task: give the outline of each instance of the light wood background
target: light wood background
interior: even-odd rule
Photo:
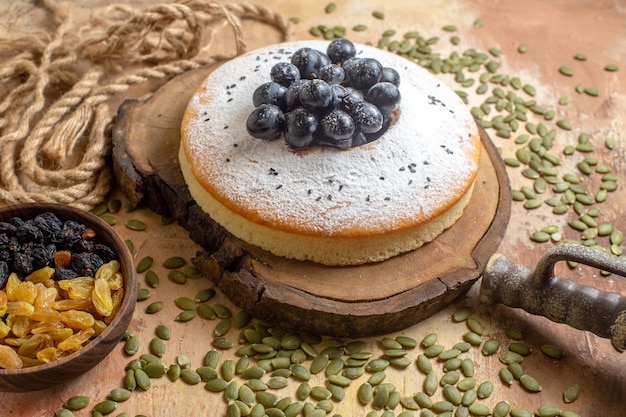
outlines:
[[[579,132],[588,132],[597,151],[593,154],[611,167],[621,180],[626,178],[626,4],[623,0],[606,1],[564,0],[540,1],[435,0],[413,1],[337,1],[337,10],[329,15],[324,13],[325,2],[266,0],[264,4],[288,17],[300,17],[300,23],[293,26],[293,38],[310,39],[308,28],[318,24],[351,26],[361,22],[370,28],[360,33],[348,31],[349,38],[361,42],[376,42],[384,29],[396,29],[399,34],[416,29],[426,36],[439,36],[442,50],[447,51],[450,34],[440,29],[447,24],[457,25],[462,48],[473,47],[482,52],[493,46],[502,50],[501,71],[536,86],[538,104],[557,110],[559,117],[569,119],[574,127],[571,132],[559,132],[556,149],[575,143]],[[494,380],[496,391],[483,403],[493,406],[498,400],[508,400],[512,406],[534,410],[542,404],[550,404],[588,416],[621,416],[626,405],[626,354],[617,352],[607,340],[502,306],[485,307],[478,303],[478,283],[466,297],[432,317],[399,333],[419,340],[430,332],[438,332],[440,343],[449,347],[461,339],[465,326],[451,322],[451,313],[461,305],[471,305],[486,328],[486,336],[504,337],[504,328],[510,326],[520,328],[536,352],[523,362],[524,370],[538,379],[545,389],[539,394],[528,394],[517,384],[505,388],[497,379],[501,365],[496,356],[484,357],[475,348],[469,356],[475,360],[478,381]],[[187,353],[197,366],[210,347],[215,323],[198,318],[186,323],[173,322],[178,310],[174,303],[176,296],[191,296],[210,285],[205,279],[194,279],[182,287],[169,282],[159,261],[176,254],[191,259],[199,248],[188,238],[187,232],[176,225],[161,226],[159,216],[144,209],[118,215],[117,231],[135,242],[136,261],[148,255],[153,256],[157,264],[154,269],[161,277],[161,285],[152,291],[150,300],[138,304],[130,330],[142,340],[141,351],[146,353],[156,325],[163,323],[171,326],[174,335],[168,343],[164,363],[172,363],[178,353]],[[77,394],[90,396],[94,403],[104,399],[110,390],[121,385],[124,367],[130,359],[119,346],[103,363],[82,377],[65,385],[34,393],[0,393],[0,416],[52,416],[67,398]],[[113,413],[143,414],[149,416],[188,416],[225,415],[226,404],[221,395],[207,392],[201,385],[191,386],[161,378],[146,392],[137,392]],[[566,219],[552,215],[547,207],[528,213],[518,204],[514,204],[510,224],[499,251],[517,262],[532,268],[548,246],[531,243],[527,235],[549,222],[564,225]],[[0,36],[15,37],[32,31],[50,28],[49,16],[31,2],[19,0],[1,3]],[[562,267],[557,272],[578,281],[626,296],[626,278],[615,276],[601,276],[597,271],[582,267],[572,271]],[[621,185],[601,207],[603,219],[619,227],[626,225],[626,195]],[[388,370],[388,378],[407,396],[421,389],[423,376],[412,365],[405,371]],[[368,410],[357,402],[356,389],[365,377],[352,384],[342,402],[336,404],[333,412],[346,416],[364,416]],[[280,40],[277,33],[251,21],[244,26],[250,48]],[[78,21],[88,19],[90,12],[108,3],[98,0],[74,3],[72,11]],[[538,351],[544,342],[561,346],[567,354],[561,361],[550,360]],[[572,404],[563,404],[562,392],[571,383],[581,384],[580,398]],[[150,224],[146,232],[130,232],[122,226],[126,218],[138,218]],[[502,148],[504,156],[512,156],[517,146],[492,134],[493,141]],[[147,315],[144,310],[148,302],[165,300],[165,308],[156,315]],[[600,97],[590,97],[573,91],[577,84],[599,88]],[[528,184],[518,169],[509,169],[513,189]],[[368,350],[381,355],[380,337],[365,338]],[[603,151],[603,141],[609,135],[617,141],[617,148],[612,152]],[[563,77],[556,69],[565,64],[576,72],[575,77]],[[147,7],[157,1],[143,0],[128,3],[134,7]],[[604,64],[617,64],[621,69],[614,74],[603,70]],[[571,104],[559,107],[557,103],[560,96],[570,96]],[[572,56],[580,52],[589,56],[586,62],[573,61]],[[383,11],[386,17],[382,21],[371,17],[373,10]],[[213,301],[222,303],[238,311],[219,293]],[[281,391],[280,395],[293,395],[296,384]],[[478,17],[484,20],[484,26],[478,29],[471,26]],[[522,43],[528,45],[528,52],[520,55],[516,49]],[[478,97],[470,97],[470,104],[480,104]],[[81,416],[91,415],[87,409],[75,414]],[[234,355],[222,352],[222,359]],[[323,377],[311,383],[323,384]],[[236,340],[236,330],[228,335]],[[139,283],[146,285],[142,274]],[[445,79],[452,87],[455,81]]]

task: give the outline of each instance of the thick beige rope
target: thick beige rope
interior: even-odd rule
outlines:
[[[54,33],[0,41],[0,181],[0,201],[10,204],[25,202],[56,202],[90,210],[107,196],[113,183],[110,161],[111,141],[109,132],[114,110],[109,108],[109,102],[132,87],[153,80],[163,82],[183,72],[246,52],[246,45],[242,29],[242,19],[255,19],[278,28],[284,39],[288,38],[288,22],[279,15],[264,7],[245,3],[223,3],[205,0],[181,0],[174,3],[157,5],[140,11],[121,5],[113,5],[96,12],[88,24],[77,28],[67,7],[52,0],[41,2],[58,24]],[[234,42],[232,55],[222,56],[212,51],[212,30],[225,24],[232,30]]]

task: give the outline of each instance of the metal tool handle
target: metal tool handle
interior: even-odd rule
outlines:
[[[601,337],[610,338],[615,348],[621,351],[626,350],[626,297],[619,294],[601,291],[596,288],[578,284],[570,280],[554,277],[554,265],[560,261],[573,261],[626,277],[626,261],[622,259],[582,245],[570,244],[562,244],[548,251],[539,262],[534,272],[523,266],[514,264],[503,255],[497,254],[492,256],[486,267],[481,286],[480,301],[487,304],[499,303],[516,308],[521,308],[532,314],[544,316],[552,321],[566,324],[577,329],[589,331]]]

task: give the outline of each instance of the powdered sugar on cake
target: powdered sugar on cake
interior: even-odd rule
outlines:
[[[311,41],[267,47],[222,65],[211,74],[189,103],[187,122],[183,134],[190,164],[197,178],[211,178],[212,194],[221,201],[229,200],[228,208],[259,224],[292,230],[305,235],[348,236],[383,234],[426,222],[455,203],[470,187],[476,172],[476,143],[471,139],[476,133],[476,124],[457,95],[433,76],[409,61],[371,47],[358,46],[359,56],[376,58],[385,66],[394,67],[401,75],[399,117],[380,139],[367,145],[346,150],[318,147],[298,152],[289,149],[284,140],[265,141],[253,138],[247,133],[245,123],[253,108],[252,93],[257,86],[270,80],[270,69],[278,61],[288,61],[295,50],[304,46],[325,50],[327,42]]]

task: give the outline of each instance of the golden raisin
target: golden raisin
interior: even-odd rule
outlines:
[[[56,268],[69,268],[71,259],[71,252],[67,251],[57,251],[54,256],[54,264]]]
[[[23,363],[16,352],[12,348],[8,346],[0,345],[0,368],[9,369],[17,369],[23,367]]]
[[[89,313],[82,311],[72,310],[60,312],[61,317],[61,321],[71,328],[76,329],[84,329],[91,328],[93,325],[95,320],[93,316]]]

